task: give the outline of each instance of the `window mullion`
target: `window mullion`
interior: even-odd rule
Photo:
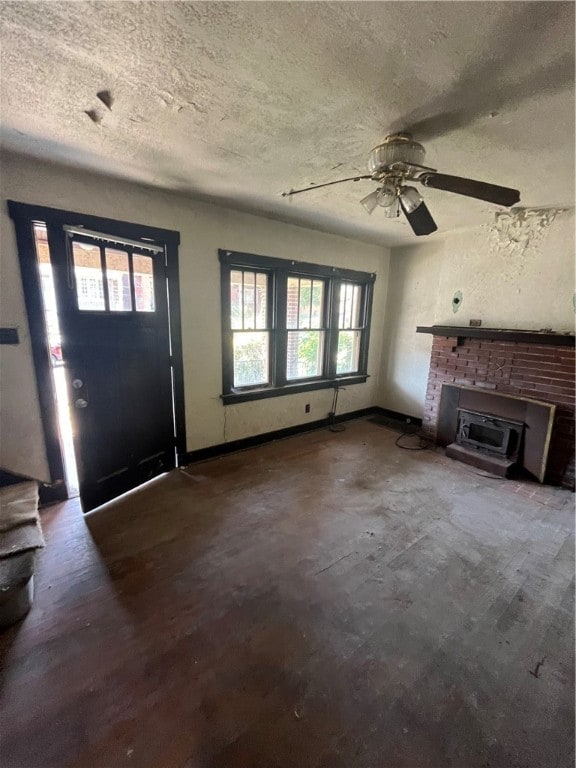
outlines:
[[[133,250],[128,248],[129,270],[129,288],[131,300],[131,311],[134,312],[136,311],[136,305],[135,286],[134,279],[133,256]]]
[[[288,275],[286,271],[282,270],[277,270],[275,276],[275,321],[273,334],[274,340],[274,386],[285,386],[287,379],[287,325],[286,321],[287,315],[287,293]]]
[[[332,278],[329,282],[329,291],[328,314],[326,348],[327,346],[327,360],[326,379],[334,379],[336,375],[338,339],[339,303],[339,298],[341,281],[337,278]]]
[[[99,245],[100,254],[101,268],[102,278],[103,294],[105,306],[105,311],[110,311],[110,306],[108,285],[107,270],[105,252],[104,245]]]

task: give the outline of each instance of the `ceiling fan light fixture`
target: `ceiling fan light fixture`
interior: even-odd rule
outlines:
[[[360,204],[364,207],[368,214],[372,214],[378,204],[378,196],[380,191],[379,189],[374,191],[362,199],[360,200]]]
[[[387,218],[399,218],[401,209],[400,204],[398,197],[395,197],[392,203],[388,205],[383,208],[384,216]]]
[[[406,213],[411,213],[419,207],[423,201],[423,199],[415,187],[403,187],[399,195],[402,206]]]
[[[395,187],[389,184],[380,187],[377,191],[377,202],[380,207],[386,208],[393,205],[397,199],[397,192]]]

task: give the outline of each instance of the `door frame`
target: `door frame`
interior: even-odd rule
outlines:
[[[64,477],[64,464],[60,440],[47,330],[45,323],[40,275],[33,233],[33,222],[44,221],[47,226],[73,225],[127,239],[150,241],[165,248],[168,295],[168,312],[172,357],[175,426],[175,444],[178,464],[184,461],[187,454],[181,322],[181,310],[179,280],[179,254],[180,232],[42,206],[7,200],[8,213],[14,223],[26,310],[27,314],[46,453],[51,482],[41,487],[41,500],[45,503],[67,499],[67,493]]]

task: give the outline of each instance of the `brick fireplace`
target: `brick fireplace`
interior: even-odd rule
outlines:
[[[545,476],[546,482],[574,489],[575,480],[574,457],[575,422],[575,352],[573,335],[465,327],[432,326],[416,328],[418,332],[434,334],[423,420],[423,432],[436,440],[442,386],[446,383],[546,402],[556,406]]]

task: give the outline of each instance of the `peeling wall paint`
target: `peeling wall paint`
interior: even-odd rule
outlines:
[[[516,207],[509,210],[499,211],[495,213],[493,222],[485,226],[490,234],[492,249],[502,251],[515,256],[522,256],[530,249],[536,253],[548,229],[558,216],[569,212],[569,208],[528,208]]]
[[[540,330],[546,327],[558,332],[574,332],[574,211],[557,212],[546,224],[545,217],[535,217],[531,219],[541,231],[524,250],[495,247],[485,227],[449,234],[443,240],[392,250],[382,372],[379,389],[379,405],[414,416],[421,416],[425,397],[432,339],[429,335],[416,333],[416,326],[443,325],[469,326],[471,320],[480,320],[483,327],[502,327]],[[457,290],[465,297],[456,317],[453,312],[451,300]]]

